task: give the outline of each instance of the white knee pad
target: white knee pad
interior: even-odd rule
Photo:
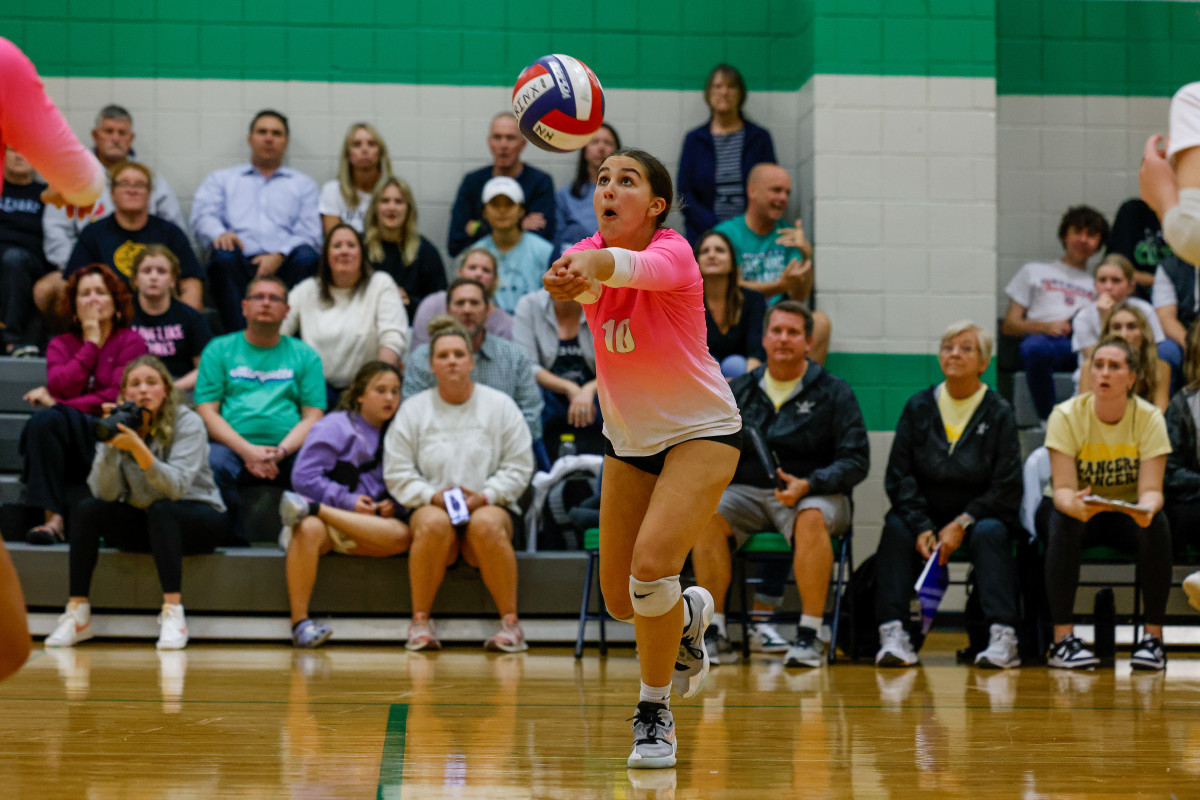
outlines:
[[[645,617],[659,617],[669,612],[680,600],[682,593],[679,580],[680,576],[676,574],[648,582],[638,580],[631,575],[629,583],[630,594],[634,610],[637,615]]]
[[[1163,236],[1174,252],[1190,264],[1200,264],[1200,189],[1184,188],[1179,191],[1179,203],[1165,214],[1162,221]],[[1184,302],[1184,298],[1180,298],[1180,303]]]
[[[605,602],[605,608],[609,616],[620,622],[631,623],[631,625],[634,621],[634,617],[632,614],[628,617],[623,618],[618,616],[612,612],[611,608]]]

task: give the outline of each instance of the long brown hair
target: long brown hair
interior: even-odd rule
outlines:
[[[723,241],[728,250],[731,262],[731,268],[725,293],[725,325],[730,328],[738,324],[743,309],[744,297],[740,285],[740,270],[738,257],[732,242],[727,235],[722,232],[711,229],[700,236],[695,247],[695,257],[699,262],[700,252],[705,241],[712,237],[716,237]],[[713,319],[720,325],[721,321]]]
[[[374,263],[381,263],[385,257],[379,225],[378,206],[386,189],[392,186],[396,187],[407,204],[406,216],[400,234],[399,247],[402,261],[405,266],[411,265],[416,259],[421,239],[418,229],[418,212],[414,194],[409,184],[399,177],[390,175],[378,183],[373,193],[364,221],[364,238],[367,258]]]
[[[123,371],[120,384],[122,395],[131,372],[140,367],[149,367],[157,372],[164,385],[165,395],[163,402],[151,421],[149,437],[167,448],[172,444],[179,400],[175,391],[173,379],[162,361],[154,355],[144,354],[128,362]]]
[[[403,382],[402,368],[380,360],[375,360],[364,363],[357,371],[347,389],[342,392],[335,410],[359,412],[363,395],[365,394],[372,380],[381,373],[389,372],[395,374],[399,380]]]
[[[363,246],[362,238],[354,228],[346,223],[338,223],[326,234],[323,245],[317,273],[320,297],[323,303],[327,305],[332,304],[333,298],[330,290],[333,284],[332,272],[329,262],[329,256],[333,235],[340,230],[347,230],[353,235],[360,248],[360,276],[352,288],[355,294],[367,285],[373,273],[373,269],[367,259]]]

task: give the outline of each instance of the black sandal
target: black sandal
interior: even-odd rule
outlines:
[[[46,524],[42,524],[30,529],[26,535],[26,539],[27,543],[37,545],[50,545],[65,544],[67,540],[64,534],[60,531]]]

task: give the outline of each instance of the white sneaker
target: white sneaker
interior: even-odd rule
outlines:
[[[757,622],[752,625],[750,636],[750,648],[752,652],[775,654],[787,652],[790,646],[789,642],[781,636],[773,625],[767,622]]]
[[[894,620],[879,626],[879,630],[881,645],[875,659],[876,666],[889,667],[906,667],[915,666],[920,663],[917,654],[913,649],[909,635],[900,621]]]
[[[1194,608],[1200,610],[1200,571],[1192,573],[1185,578],[1183,582],[1183,587],[1187,595],[1190,605]]]
[[[1018,643],[1015,629],[1010,626],[995,623],[990,626],[990,637],[988,647],[984,650],[978,653],[975,659],[975,665],[982,668],[1005,669],[1019,667],[1021,663],[1018,651]]]
[[[183,605],[163,604],[158,620],[160,627],[160,635],[155,648],[162,650],[182,650],[187,644],[189,639]]]
[[[43,641],[44,647],[69,647],[92,638],[94,634],[90,622],[90,603],[85,602],[74,607],[68,606],[63,614],[59,618],[54,631]]]

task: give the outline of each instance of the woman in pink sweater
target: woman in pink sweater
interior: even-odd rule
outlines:
[[[45,522],[28,531],[27,540],[35,544],[53,544],[66,542],[64,526],[65,485],[84,483],[92,461],[96,442],[92,426],[104,413],[104,405],[117,402],[123,369],[130,360],[147,352],[144,339],[129,327],[133,314],[132,297],[123,280],[105,265],[91,264],[75,272],[68,281],[61,310],[62,318],[70,321],[71,330],[52,339],[47,349],[47,384],[28,392],[24,398],[37,410],[23,429],[20,445],[25,461],[23,475],[28,505],[44,509]]]

